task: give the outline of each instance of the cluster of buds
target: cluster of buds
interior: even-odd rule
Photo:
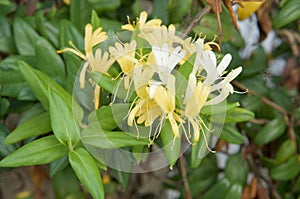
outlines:
[[[123,43],[118,41],[104,52],[99,48],[93,52],[94,47],[108,38],[107,34],[100,28],[93,31],[90,24],[86,25],[85,32],[85,54],[81,52],[76,48],[67,48],[61,51],[71,51],[83,59],[85,63],[80,73],[80,85],[82,89],[86,82],[85,75],[87,71],[92,72],[100,72],[107,75],[110,68],[116,61],[122,70],[122,77],[125,89],[134,88],[137,97],[131,104],[127,117],[127,123],[129,126],[138,125],[145,125],[151,128],[155,121],[159,121],[159,124],[155,131],[154,140],[159,134],[161,128],[165,121],[169,122],[171,126],[174,138],[180,137],[180,128],[182,128],[189,141],[194,142],[198,142],[200,134],[206,127],[201,117],[200,112],[204,106],[219,104],[234,92],[233,88],[230,82],[238,76],[241,72],[243,68],[239,67],[227,73],[225,71],[229,64],[232,58],[230,54],[226,54],[221,61],[217,65],[217,58],[211,47],[213,45],[217,47],[219,45],[212,41],[205,43],[203,38],[192,39],[191,37],[183,38],[177,34],[173,25],[167,27],[163,25],[161,19],[154,19],[147,21],[147,12],[141,12],[140,17],[132,24],[128,19],[128,23],[121,28],[130,31],[137,36],[127,43]],[[95,109],[99,108],[99,99],[100,87],[95,83],[94,98]],[[186,71],[190,71],[185,80],[176,74],[178,70]],[[183,91],[177,88],[178,85],[186,85]],[[147,48],[140,48],[142,42]],[[188,61],[191,67],[186,67]]]

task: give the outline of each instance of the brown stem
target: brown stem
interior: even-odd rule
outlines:
[[[256,96],[260,98],[262,102],[270,106],[280,112],[283,116],[284,120],[287,125],[289,124],[289,118],[287,112],[280,106],[267,98],[263,96],[262,96],[253,90],[252,90],[248,88],[242,84],[235,80],[234,82],[233,80],[233,85],[234,85],[239,88],[243,90],[248,92],[251,96],[252,95]]]
[[[200,21],[206,14],[210,12],[211,8],[208,4],[206,7],[205,7],[201,10],[200,11],[195,17],[194,19],[186,29],[184,33],[182,34],[187,35],[192,31],[192,30],[194,27],[198,25]]]
[[[253,118],[255,119],[250,120],[250,122],[256,124],[261,125],[266,124],[270,121],[266,119],[259,119]]]
[[[191,192],[189,186],[189,184],[187,178],[187,174],[185,166],[184,157],[185,156],[181,156],[180,158],[179,156],[179,164],[182,178],[185,190],[185,198],[188,199],[192,199]]]

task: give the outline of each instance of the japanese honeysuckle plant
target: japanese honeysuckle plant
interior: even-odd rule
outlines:
[[[172,168],[181,154],[191,147],[191,161],[193,167],[197,167],[208,152],[214,152],[212,138],[219,138],[224,123],[232,123],[250,120],[254,116],[251,112],[239,107],[239,103],[226,103],[227,96],[236,92],[230,83],[243,71],[241,66],[231,70],[227,69],[232,59],[232,54],[221,55],[212,50],[219,49],[219,45],[213,41],[206,42],[204,37],[186,37],[177,32],[174,25],[164,26],[161,19],[154,19],[147,21],[147,12],[141,12],[139,17],[132,23],[128,17],[128,24],[122,26],[123,32],[115,34],[105,32],[102,27],[90,24],[85,25],[84,46],[83,52],[70,41],[70,47],[58,50],[58,54],[66,54],[79,62],[83,63],[73,87],[72,95],[47,75],[24,62],[19,62],[19,68],[29,86],[46,111],[37,117],[43,117],[45,121],[45,129],[41,129],[37,132],[30,134],[30,130],[21,137],[20,132],[27,128],[25,123],[21,125],[6,138],[6,143],[14,143],[29,137],[41,135],[52,130],[52,135],[46,135],[23,146],[0,161],[0,167],[13,167],[51,163],[52,172],[55,173],[59,167],[69,163],[78,177],[94,198],[104,198],[104,192],[101,177],[98,168],[105,169],[109,167],[128,172],[141,172],[152,171],[168,165]],[[165,161],[155,160],[161,163],[153,168],[139,170],[134,168],[143,166],[150,154],[159,151],[165,155]],[[241,135],[229,135],[225,133],[223,139]],[[76,55],[82,62],[77,60]]]

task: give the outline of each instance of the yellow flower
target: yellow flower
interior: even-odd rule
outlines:
[[[79,57],[84,60],[87,60],[88,55],[92,53],[92,49],[93,47],[107,39],[108,36],[107,36],[106,32],[102,32],[101,33],[102,29],[101,27],[97,28],[93,33],[92,29],[92,25],[91,24],[87,24],[85,27],[85,32],[84,43],[85,53],[83,53],[73,45],[73,44],[70,40],[70,45],[74,48],[66,48],[62,50],[59,50],[56,52],[60,53],[64,52],[69,51],[73,53]]]
[[[80,73],[79,78],[80,87],[82,90],[85,86],[85,78],[86,72],[89,68],[90,72],[100,72],[106,74],[111,65],[114,63],[114,60],[110,59],[109,58],[108,52],[104,52],[103,55],[101,49],[97,49],[95,52],[95,55],[92,53],[89,54],[85,63]],[[96,110],[99,106],[100,96],[100,88],[96,83],[94,93],[94,102],[95,108]]]
[[[85,51],[86,55],[88,55],[92,52],[92,48],[98,44],[102,42],[108,38],[106,32],[102,32],[102,28],[100,27],[93,31],[93,28],[91,24],[87,24],[85,28],[85,36],[84,40],[85,44]]]
[[[115,45],[115,47],[110,47],[109,49],[109,53],[110,51],[112,57],[117,61],[121,68],[125,76],[124,79],[125,84],[125,88],[128,89],[129,87],[130,80],[132,76],[134,66],[138,61],[135,57],[136,46],[137,44],[135,40],[133,40],[129,43],[122,44],[117,42]]]
[[[182,121],[178,114],[175,111],[175,78],[174,76],[170,74],[168,78],[167,86],[165,87],[163,86],[161,82],[151,81],[149,85],[148,91],[150,99],[154,99],[157,105],[161,108],[162,112],[160,120],[161,120],[161,125],[164,120],[169,120],[174,136],[174,137],[178,138],[180,136],[179,131],[179,127],[177,123],[177,121],[181,123]]]
[[[149,28],[147,28],[141,29],[139,36],[144,39],[152,46],[157,46],[162,47],[164,44],[168,44],[169,49],[171,49],[172,48],[174,43],[183,43],[183,39],[180,37],[176,35],[176,33],[175,26],[172,24],[170,24],[167,29],[166,25]]]
[[[161,19],[153,19],[147,22],[146,22],[148,15],[145,11],[144,11],[140,13],[140,17],[138,19],[137,17],[137,22],[133,22],[133,24],[132,25],[128,16],[128,24],[122,26],[121,28],[124,30],[134,31],[135,29],[152,28],[156,27],[161,25],[162,21]]]
[[[202,124],[204,125],[202,120],[199,115],[202,108],[205,104],[207,100],[210,93],[210,86],[203,84],[200,80],[197,84],[196,81],[196,77],[194,74],[190,74],[189,79],[188,85],[184,101],[183,103],[185,104],[185,108],[183,112],[183,116],[187,118],[188,122],[188,125],[192,125],[194,132],[194,136],[193,138],[194,142],[198,142],[199,138],[199,134],[200,130],[203,131]]]

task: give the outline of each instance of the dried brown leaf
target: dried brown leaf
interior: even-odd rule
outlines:
[[[260,34],[261,32],[259,41],[263,41],[266,37],[270,30],[271,32],[272,28],[272,23],[269,15],[271,7],[271,2],[270,0],[266,0],[262,5],[257,11],[258,24],[259,24],[260,32]]]

